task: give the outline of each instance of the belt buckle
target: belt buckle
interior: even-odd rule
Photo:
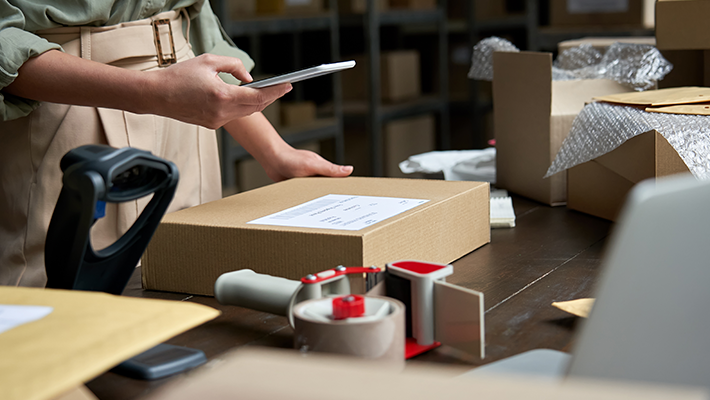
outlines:
[[[159,19],[152,21],[154,36],[158,59],[158,65],[161,67],[165,67],[177,62],[171,22],[169,19]],[[162,48],[160,29],[160,25],[167,25],[168,29],[168,34],[170,41],[170,47],[171,53],[165,54]]]

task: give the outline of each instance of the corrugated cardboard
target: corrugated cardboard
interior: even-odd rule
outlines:
[[[638,44],[656,46],[656,39],[652,36],[640,36],[638,37],[587,37],[579,39],[562,41],[558,43],[558,53],[561,53],[566,50],[583,45],[589,44],[595,49],[603,53],[615,42],[623,43]]]
[[[316,119],[316,104],[311,101],[301,101],[297,102],[283,102],[280,108],[281,116],[280,121],[283,127],[303,126],[312,122]]]
[[[495,52],[494,57],[494,124],[497,154],[497,186],[549,205],[563,205],[566,200],[566,177],[561,173],[547,179],[543,178],[569,131],[573,120],[586,103],[596,96],[629,91],[631,89],[609,80],[552,81],[552,55],[548,53],[525,52],[515,53]]]
[[[401,259],[417,259],[440,263],[449,263],[490,241],[488,183],[403,179],[349,177],[345,178],[297,178],[166,215],[156,232],[142,260],[144,288],[207,295],[212,295],[214,282],[223,273],[245,268],[261,273],[295,279],[339,265],[353,266],[374,265],[382,267],[388,262]],[[413,209],[359,231],[248,225],[249,221],[299,205],[328,194],[360,195],[425,199],[431,200]]]
[[[703,0],[657,0],[656,5],[656,28],[655,33],[657,41],[657,47],[661,50],[705,50],[710,49],[710,32],[707,28],[707,21],[710,14],[710,2]]]
[[[594,0],[550,0],[550,26],[587,26],[610,25],[641,26],[652,28],[654,23],[653,14],[653,0],[632,0],[615,2]],[[619,4],[626,7],[613,8],[619,10],[612,12],[603,12],[609,10],[609,5]],[[577,12],[580,8],[583,12]],[[575,9],[576,4],[579,9]]]
[[[642,180],[680,173],[689,173],[688,168],[677,153],[661,134],[654,130],[644,133],[629,140],[613,151],[586,163],[581,164],[568,170],[568,198],[567,207],[579,211],[610,220],[615,220],[625,200],[627,194],[633,186]]]
[[[390,177],[413,178],[413,174],[403,174],[399,168],[399,163],[414,155],[429,152],[435,150],[435,118],[430,114],[427,115],[397,120],[387,123],[384,127],[385,147],[385,170],[386,176]],[[421,174],[415,177],[424,177]]]
[[[396,51],[382,52],[380,58],[381,62],[380,75],[381,87],[380,85],[381,98],[383,102],[397,102],[415,98],[421,95],[420,54],[415,50],[400,50]],[[343,98],[347,100],[368,100],[369,87],[368,82],[368,59],[364,56],[352,57],[360,67],[346,70],[342,72]]]
[[[380,363],[331,355],[310,354],[306,357],[295,351],[251,348],[226,355],[222,363],[195,373],[190,378],[167,385],[146,400],[185,400],[198,398],[231,399],[238,393],[241,399],[281,399],[348,400],[352,399],[387,400],[395,399],[424,400],[438,399],[457,400],[469,399],[486,400],[540,399],[551,400],[660,400],[665,399],[688,400],[705,400],[708,392],[699,388],[693,389],[675,386],[663,386],[651,383],[634,383],[585,380],[572,378],[557,382],[552,379],[520,374],[482,374],[478,377],[456,377],[463,372],[463,368],[431,363],[424,365],[408,365],[404,372],[388,369]]]
[[[219,311],[194,303],[123,297],[96,292],[7,287],[0,286],[0,304],[15,305],[49,306],[54,310],[43,318],[14,328],[0,334],[0,398],[4,400],[40,400],[54,398],[107,371],[119,363],[195,326],[219,316]]]

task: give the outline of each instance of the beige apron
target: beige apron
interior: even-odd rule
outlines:
[[[39,108],[24,118],[0,123],[0,285],[43,286],[47,283],[44,265],[44,243],[51,216],[62,186],[62,173],[58,165],[62,156],[72,149],[85,144],[106,144],[118,148],[129,146],[147,150],[176,164],[180,174],[177,191],[168,211],[173,211],[221,198],[218,151],[214,131],[166,118],[150,115],[139,115],[119,110],[43,103]],[[37,33],[52,42],[59,43],[67,53],[111,65],[138,70],[156,69],[174,58],[179,62],[195,57],[183,31],[183,18],[179,11],[170,11],[148,19],[107,27],[58,28]],[[130,227],[150,199],[117,204],[107,204],[106,216],[97,222],[92,231],[92,240],[97,250],[112,243]],[[189,31],[189,18],[185,26]],[[157,49],[160,44],[161,58]]]

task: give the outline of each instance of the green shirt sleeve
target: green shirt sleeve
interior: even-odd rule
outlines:
[[[247,70],[250,71],[254,68],[254,61],[250,58],[248,54],[237,47],[225,32],[216,16],[211,9],[209,1],[205,1],[200,9],[196,10],[194,6],[188,10],[191,18],[191,22],[189,38],[194,52],[197,55],[205,53],[239,58],[242,62]],[[229,74],[221,73],[220,76],[226,83],[238,84],[241,82]]]
[[[25,17],[16,7],[12,6],[5,0],[0,0],[0,41],[0,116],[3,121],[11,120],[25,116],[38,107],[39,102],[14,96],[5,93],[1,90],[12,83],[17,76],[18,70],[22,64],[30,58],[41,54],[52,49],[60,49],[59,45],[50,42],[24,30],[25,24]]]

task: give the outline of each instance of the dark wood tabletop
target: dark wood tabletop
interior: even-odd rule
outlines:
[[[490,243],[454,262],[454,274],[447,278],[447,282],[483,292],[485,297],[486,355],[485,360],[463,359],[444,346],[416,357],[414,361],[449,364],[481,365],[537,348],[545,348],[570,351],[573,343],[577,318],[551,306],[552,302],[593,296],[594,287],[600,268],[602,254],[612,223],[608,221],[559,207],[550,207],[518,197],[513,197],[517,227],[510,229],[492,229]],[[195,348],[204,351],[208,359],[213,359],[230,350],[244,346],[292,347],[293,333],[286,318],[233,306],[221,306],[214,298],[143,290],[140,281],[140,271],[137,270],[123,294],[129,296],[187,301],[208,305],[222,311],[222,316],[171,339],[167,343]],[[139,398],[176,377],[171,377],[153,381],[139,381],[108,372],[87,383],[87,387],[101,400]]]

